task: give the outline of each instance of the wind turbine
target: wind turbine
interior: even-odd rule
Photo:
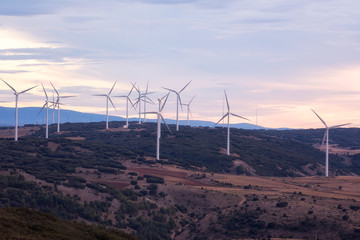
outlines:
[[[130,96],[132,92],[135,87],[134,83],[133,85],[132,83],[132,87],[128,94],[129,95],[114,96],[117,97],[122,97],[126,98],[126,123],[125,128],[128,128],[129,124],[128,123],[128,109],[129,101],[134,109],[135,109],[135,107],[130,98]]]
[[[180,94],[191,82],[190,80],[180,91],[176,91],[172,89],[166,88],[163,87],[163,88],[176,94],[177,96],[177,100],[176,117],[176,131],[179,131],[179,121],[178,116],[179,104],[179,102],[182,109]]]
[[[56,123],[55,122],[55,118],[54,115],[56,106],[55,101],[54,92],[53,95],[53,102],[52,100],[53,105],[52,116],[53,114],[52,119],[52,124]]]
[[[147,101],[151,101],[149,102],[153,104],[155,103],[148,97],[147,96],[148,94],[152,94],[154,92],[148,92],[148,84],[147,82],[146,90],[144,94],[142,95],[143,99],[142,100],[144,103],[144,122],[146,122],[146,103],[150,103]]]
[[[55,109],[57,105],[57,109],[58,107],[57,111],[58,115],[57,113],[57,132],[60,132],[60,103],[61,105],[60,100],[60,98],[65,98],[76,97],[74,96],[60,96],[59,92],[56,89],[52,83],[51,81],[50,83],[52,86],[57,95],[57,99],[56,102],[53,102],[54,106],[54,110]]]
[[[92,96],[102,96],[106,97],[106,129],[108,129],[108,110],[109,100],[111,104],[115,110],[116,110],[115,106],[112,101],[110,97],[110,93],[111,94],[113,90],[115,85],[116,85],[117,81],[116,81],[112,87],[108,94],[96,94]]]
[[[0,79],[14,91],[15,99],[15,136],[14,140],[17,141],[18,141],[18,101],[19,95],[28,91],[36,87],[37,87],[37,85],[35,86],[20,92],[18,92],[9,84],[1,78]]]
[[[337,128],[351,124],[351,123],[342,124],[338,125],[332,126],[329,127],[323,119],[312,109],[311,109],[315,114],[321,121],[325,126],[325,131],[323,139],[321,146],[323,146],[325,139],[326,141],[326,154],[325,171],[325,176],[328,177],[329,161],[328,162],[329,144],[329,129],[332,129]]]
[[[156,155],[156,159],[159,160],[160,160],[159,155],[160,157],[160,147],[161,129],[161,120],[163,121],[170,133],[171,133],[171,131],[164,118],[162,115],[162,111],[165,105],[169,95],[169,93],[160,99],[158,99],[159,107],[159,108],[158,112],[147,112],[147,114],[156,114],[157,116],[157,142]],[[164,100],[164,102],[165,103],[161,104],[163,100]],[[165,100],[164,99],[165,97]]]
[[[47,93],[42,83],[43,92],[44,90],[45,96],[46,98],[45,103],[42,108],[40,112],[46,107],[46,132],[45,136],[46,134],[46,139],[48,139],[48,124],[49,120],[47,119],[49,119],[48,115],[49,109],[49,102]]]
[[[187,107],[187,126],[189,126],[189,113],[192,115],[191,113],[190,106],[191,103],[195,97],[195,95],[190,101],[188,104],[181,104]]]
[[[144,102],[144,113],[143,111],[144,117],[144,122],[146,122],[146,103],[149,103],[154,104],[154,102],[146,95],[154,93],[152,92],[148,92],[148,84],[145,93],[141,93],[139,85],[138,87],[134,86],[136,90],[138,93],[138,97],[135,103],[136,106],[139,106],[139,124],[141,124],[141,102]]]
[[[227,117],[227,150],[227,155],[230,155],[230,115],[240,118],[250,121],[250,120],[246,118],[230,112],[230,108],[228,100],[225,89],[224,91],[225,97],[227,105],[227,110],[228,110],[226,114],[213,126],[215,126],[220,122],[226,117]]]

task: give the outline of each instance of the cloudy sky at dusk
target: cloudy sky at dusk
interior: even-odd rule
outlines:
[[[191,108],[195,119],[217,121],[223,114],[223,90],[227,91],[232,112],[248,118],[255,124],[257,108],[259,124],[268,127],[317,128],[323,125],[309,109],[313,108],[331,125],[352,122],[355,127],[360,126],[360,2],[355,0],[272,0],[112,0],[75,1],[65,0],[2,0],[0,4],[0,77],[20,90],[43,83],[52,96],[50,81],[64,94],[77,95],[77,98],[64,100],[64,108],[86,112],[104,113],[105,100],[90,95],[107,93],[117,80],[113,95],[124,95],[130,90],[131,82],[136,82],[143,90],[148,82],[154,98],[163,96],[166,92],[162,86],[179,90],[192,79],[191,83],[181,96],[184,103],[196,95]],[[29,93],[20,96],[20,107],[33,106],[42,106],[44,97],[40,86]],[[165,118],[175,118],[175,96],[171,95],[164,111]],[[12,101],[14,97],[6,85],[0,83],[0,101]],[[118,109],[113,115],[124,116],[124,99],[113,99]],[[0,105],[13,108],[13,101]],[[232,118],[233,123],[243,121]],[[137,115],[132,109],[131,115]],[[184,111],[181,118],[185,118]]]

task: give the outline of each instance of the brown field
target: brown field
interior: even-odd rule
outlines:
[[[37,126],[35,127],[19,127],[18,130],[18,137],[23,137],[31,134],[35,131],[39,130],[41,128]],[[4,129],[0,130],[0,138],[14,138],[14,128],[10,129],[9,127],[8,129]]]

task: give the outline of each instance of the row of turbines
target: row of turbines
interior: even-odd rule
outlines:
[[[186,105],[182,103],[180,95],[192,81],[189,81],[181,90],[177,91],[173,89],[163,87],[163,89],[170,91],[166,95],[161,98],[157,98],[158,104],[158,111],[147,112],[146,108],[146,104],[154,104],[154,102],[147,96],[153,93],[148,91],[148,83],[145,92],[141,92],[139,87],[132,83],[132,86],[127,95],[113,96],[127,99],[126,100],[126,123],[124,128],[128,128],[129,124],[128,118],[129,106],[130,104],[134,109],[138,108],[139,120],[139,124],[143,123],[141,115],[144,115],[144,122],[146,122],[146,114],[150,114],[157,115],[157,136],[156,159],[160,161],[160,149],[161,127],[161,121],[163,122],[170,133],[172,133],[164,118],[162,113],[170,93],[174,93],[176,96],[176,131],[179,131],[179,107],[186,106],[187,114],[187,125],[189,125],[189,114],[191,114],[190,105],[194,99],[195,95]],[[58,91],[50,81],[50,83],[57,96],[55,100],[49,101],[49,98],[45,88],[42,83],[42,86],[46,99],[41,111],[46,108],[46,130],[45,137],[48,138],[49,130],[48,132],[49,119],[48,114],[51,107],[53,108],[53,122],[54,120],[54,112],[57,107],[57,132],[60,132],[60,105],[64,104],[60,102],[60,99],[75,97],[76,96],[66,96],[60,95]],[[323,119],[312,109],[311,109],[325,126],[325,131],[321,147],[326,143],[325,176],[328,177],[329,161],[329,130],[352,124],[350,123],[342,124],[329,127]],[[227,111],[214,126],[218,125],[221,121],[227,118],[227,155],[230,155],[230,116],[240,118],[249,121],[251,120],[248,119],[230,111],[230,106],[227,95],[224,89],[225,100],[226,100]],[[1,78],[0,78],[7,86],[13,90],[15,97],[15,141],[18,141],[18,103],[19,95],[27,92],[38,86],[35,86],[19,92],[14,89],[11,85]],[[106,98],[106,129],[109,129],[109,102],[116,111],[116,108],[111,98],[111,94],[117,82],[115,82],[110,90],[107,94],[95,94],[92,96],[100,96]],[[138,94],[135,103],[131,100],[130,96],[135,90]],[[144,105],[142,112],[141,105],[142,101]]]

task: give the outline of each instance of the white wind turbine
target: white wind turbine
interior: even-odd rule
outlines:
[[[15,99],[15,137],[15,141],[18,141],[18,101],[19,95],[28,91],[38,86],[35,86],[20,92],[17,92],[14,88],[1,78],[0,79],[14,91]]]
[[[337,128],[351,124],[351,123],[342,124],[338,125],[332,126],[329,127],[321,117],[312,109],[311,109],[315,114],[321,121],[325,126],[325,131],[323,139],[321,146],[323,146],[323,145],[326,139],[326,154],[325,171],[325,176],[328,177],[329,161],[328,162],[329,144],[329,129],[332,129]]]
[[[45,103],[42,108],[40,112],[46,107],[46,132],[45,136],[46,134],[46,140],[48,137],[48,126],[49,122],[48,118],[49,119],[48,115],[49,109],[49,102],[47,93],[42,83],[43,92],[44,90],[45,96],[46,98]]]
[[[130,98],[130,96],[132,92],[135,87],[133,83],[132,86],[132,87],[128,94],[129,95],[125,95],[115,96],[116,97],[122,97],[126,98],[126,123],[125,128],[128,128],[129,124],[128,123],[128,115],[129,101],[134,109],[135,109],[135,107]]]
[[[136,107],[139,107],[138,114],[139,112],[139,124],[141,124],[141,94],[139,85],[137,88],[135,85],[133,85],[135,89],[138,93],[138,97],[135,103]]]
[[[169,95],[169,93],[160,99],[159,100],[158,98],[159,108],[158,112],[147,112],[147,114],[156,114],[157,116],[157,140],[156,159],[159,160],[160,160],[159,155],[160,157],[160,147],[161,129],[161,120],[163,121],[170,133],[171,133],[171,131],[164,118],[162,115],[162,111],[165,105]],[[164,102],[165,103],[161,104],[163,100],[164,100]],[[164,99],[165,97],[165,100]]]
[[[172,89],[166,88],[163,87],[163,88],[176,94],[177,96],[177,100],[176,117],[176,131],[179,131],[179,120],[178,116],[179,112],[178,113],[179,109],[179,102],[182,109],[181,99],[180,97],[180,93],[192,82],[190,81],[179,91],[178,92]]]
[[[150,103],[154,104],[152,100],[146,95],[154,93],[152,92],[148,92],[148,84],[147,82],[146,90],[144,94],[142,96],[142,100],[144,103],[144,122],[146,122],[146,103]]]
[[[57,99],[56,102],[53,102],[54,108],[55,109],[57,105],[57,132],[60,132],[60,107],[61,103],[60,102],[60,98],[65,98],[76,97],[74,96],[61,96],[52,83],[51,81],[50,83],[52,86],[57,95]]]
[[[227,117],[227,150],[227,155],[230,155],[230,115],[240,118],[250,121],[250,120],[246,118],[230,112],[230,108],[228,100],[226,93],[226,91],[224,90],[226,102],[227,104],[227,110],[228,110],[226,114],[215,124],[215,126],[220,122],[226,117]]]
[[[115,106],[112,101],[110,97],[111,94],[113,90],[115,85],[116,85],[117,81],[116,81],[112,87],[108,94],[96,94],[92,96],[101,96],[106,97],[106,129],[108,129],[108,110],[109,100],[111,104],[115,110],[116,110]]]
[[[144,104],[144,116],[146,119],[146,102],[149,103],[153,103],[151,99],[147,97],[147,95],[153,93],[151,92],[147,92],[148,90],[147,88],[145,93],[141,93],[139,85],[138,87],[134,86],[135,90],[138,92],[138,96],[137,99],[135,103],[135,105],[139,107],[138,111],[139,113],[139,124],[143,123],[141,122],[141,116],[142,111],[141,110],[141,103],[143,100]],[[144,122],[146,121],[145,119]]]
[[[191,114],[190,105],[191,103],[195,97],[195,95],[190,101],[188,104],[181,104],[187,107],[187,126],[189,126],[189,114],[193,115]]]

